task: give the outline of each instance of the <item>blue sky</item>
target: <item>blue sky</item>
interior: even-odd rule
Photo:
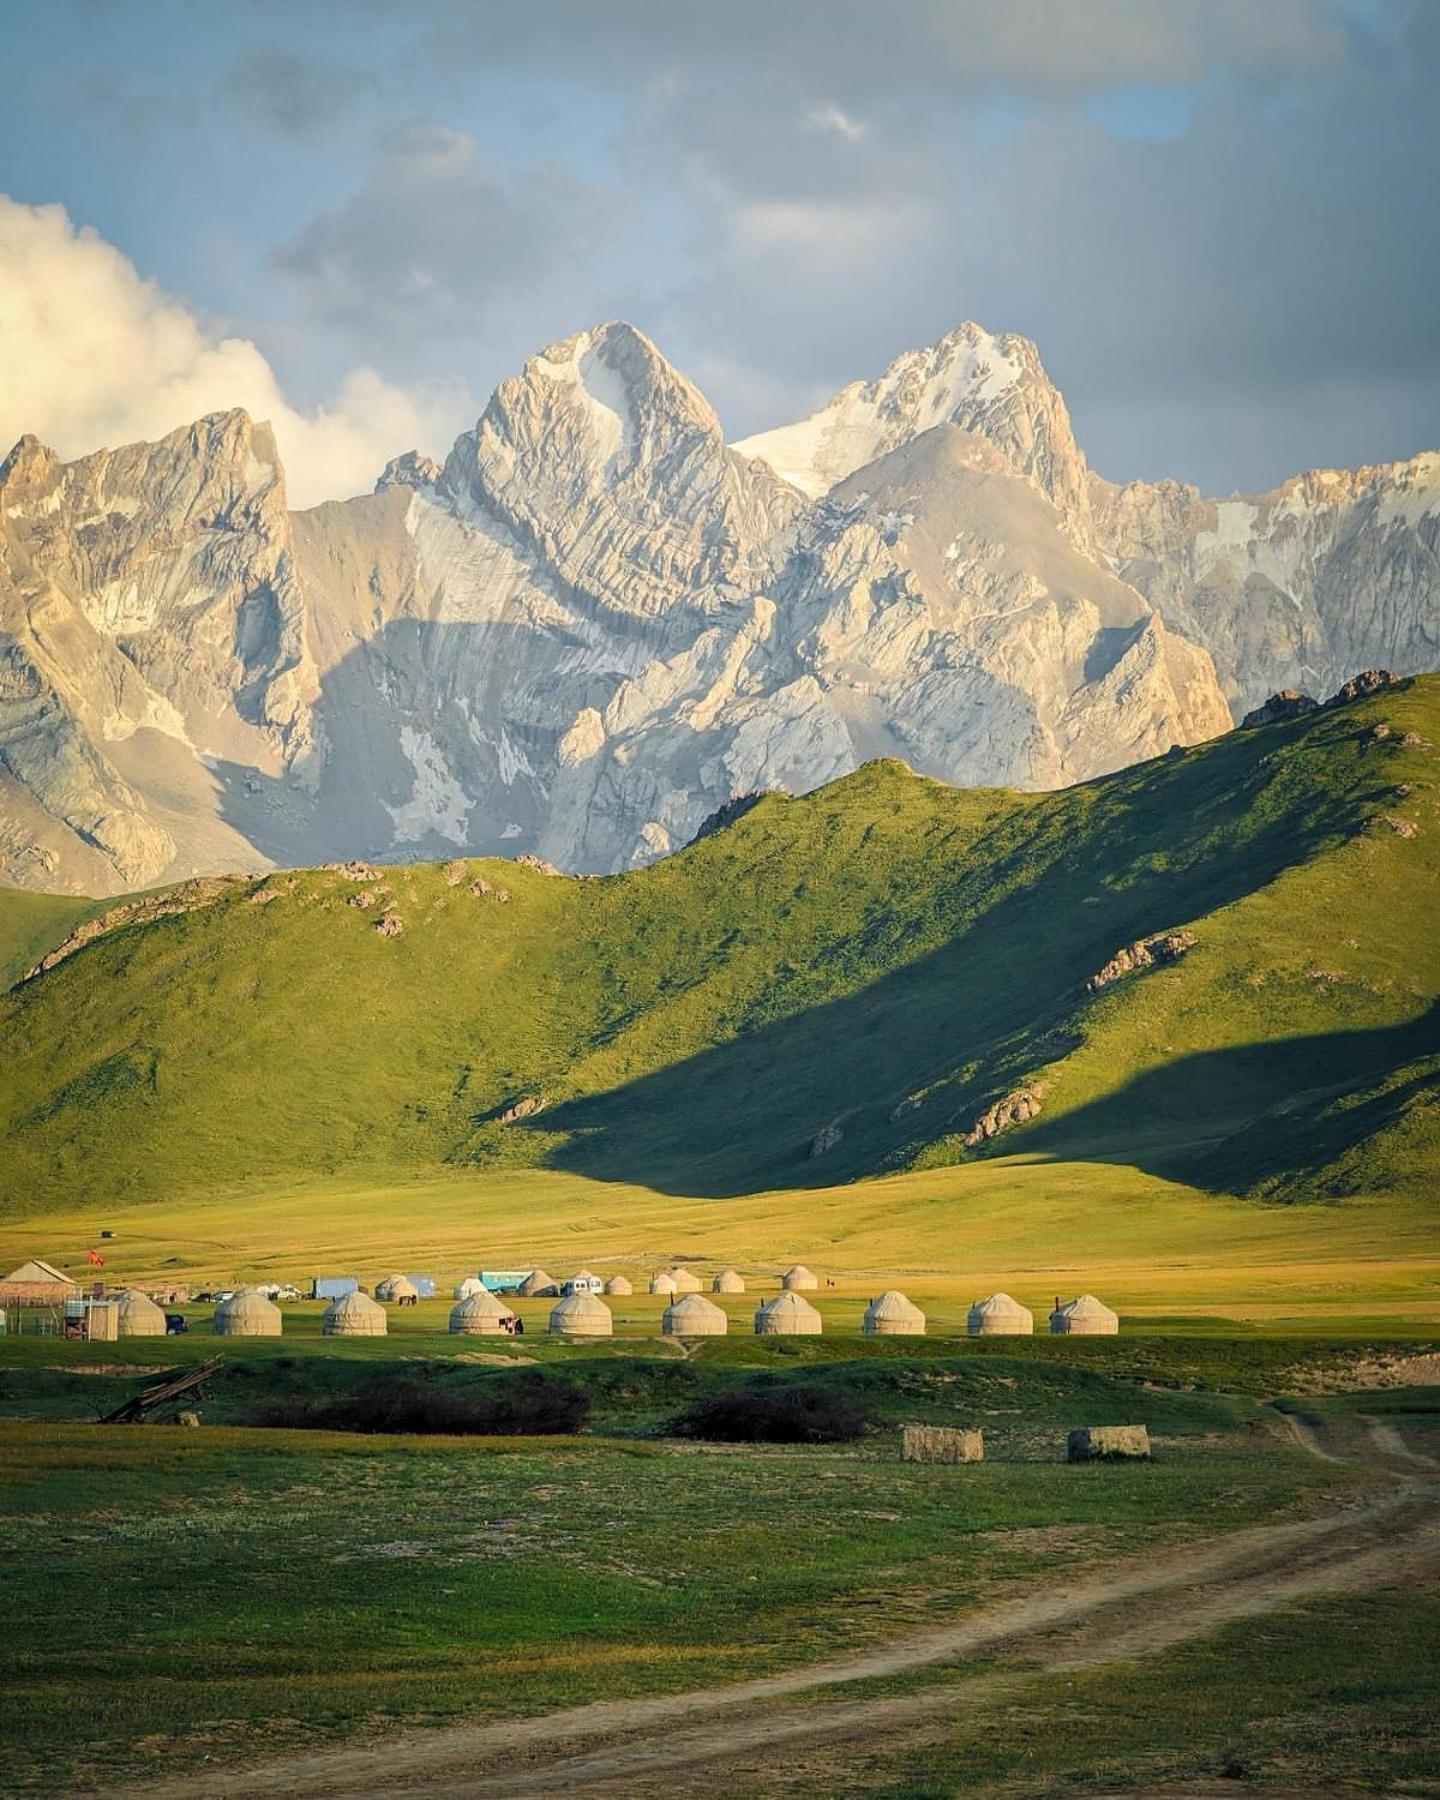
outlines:
[[[0,221],[0,434],[33,429],[74,453],[88,434],[155,428],[157,387],[187,404],[233,377],[240,401],[286,409],[312,496],[356,483],[389,432],[411,430],[440,453],[503,377],[547,340],[609,316],[629,316],[702,385],[735,436],[781,421],[966,318],[1035,337],[1101,473],[1182,476],[1213,492],[1265,486],[1304,466],[1396,459],[1440,443],[1440,345],[1434,169],[1439,165],[1440,6],[1420,0],[814,0],[733,0],[723,9],[682,0],[237,0],[219,7],[151,0],[10,0],[0,87],[0,190],[21,208],[63,206],[66,224],[38,234],[13,207]],[[88,226],[159,291],[141,289],[66,232]],[[319,407],[348,436],[328,461],[299,428]],[[193,317],[194,342],[177,349],[174,316],[143,317],[167,301]],[[212,353],[228,337],[254,349]]]

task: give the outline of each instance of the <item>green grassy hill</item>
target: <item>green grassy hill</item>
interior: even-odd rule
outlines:
[[[0,990],[9,988],[80,923],[101,911],[105,903],[82,898],[34,893],[0,887]]]
[[[164,914],[155,903],[0,1000],[0,1205],[8,1214],[201,1195],[222,1186],[527,1163],[699,1197],[835,1183],[864,1174],[1023,1151],[1056,1161],[1125,1164],[1201,1189],[1302,1201],[1375,1193],[1426,1199],[1440,1152],[1440,953],[1435,742],[1440,739],[1440,678],[1425,678],[1292,724],[1243,733],[1056,795],[954,790],[880,763],[805,798],[768,797],[730,827],[657,866],[621,877],[573,880],[498,861],[381,869],[375,882],[330,869],[201,886],[192,910]],[[1187,953],[1089,992],[1086,985],[1126,944],[1181,929],[1195,936]],[[1039,1114],[972,1149],[963,1140],[988,1109],[1022,1092],[1039,1100]]]

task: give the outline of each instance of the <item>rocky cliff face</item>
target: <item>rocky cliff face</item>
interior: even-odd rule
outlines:
[[[1258,501],[1209,502],[1175,484],[1113,488],[1090,473],[1033,344],[968,325],[792,427],[730,447],[704,398],[632,327],[611,324],[549,347],[502,387],[442,465],[411,452],[388,464],[373,495],[290,515],[270,432],[232,412],[161,440],[64,464],[28,439],[0,466],[0,880],[105,893],[202,872],[321,860],[534,852],[569,870],[613,870],[678,848],[731,797],[769,787],[808,789],[882,755],[951,781],[1052,788],[1228,729],[1232,702],[1291,684],[1327,690],[1358,666],[1424,667],[1436,662],[1436,462],[1299,480]]]

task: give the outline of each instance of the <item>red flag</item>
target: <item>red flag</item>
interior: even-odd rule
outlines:
[[[99,1267],[104,1266],[105,1260],[104,1256],[94,1248],[87,1252],[88,1261],[92,1266]]]

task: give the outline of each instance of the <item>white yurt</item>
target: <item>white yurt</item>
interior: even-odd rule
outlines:
[[[676,1293],[697,1293],[701,1291],[703,1285],[700,1279],[691,1271],[683,1267],[678,1267],[671,1270]]]
[[[385,1309],[370,1296],[356,1290],[337,1298],[327,1307],[322,1317],[322,1336],[363,1336],[386,1335],[389,1329]]]
[[[898,1290],[888,1290],[871,1301],[864,1314],[863,1329],[865,1335],[923,1335],[926,1330],[926,1320],[924,1312]]]
[[[673,1273],[666,1271],[658,1271],[652,1277],[649,1284],[649,1292],[653,1295],[673,1295],[678,1291]]]
[[[806,1266],[797,1264],[788,1269],[782,1277],[782,1288],[787,1291],[812,1291],[819,1288],[819,1278]]]
[[[117,1329],[119,1337],[136,1336],[164,1336],[166,1332],[166,1316],[164,1310],[147,1295],[136,1289],[126,1289],[119,1298],[117,1309]]]
[[[715,1276],[712,1283],[712,1292],[738,1294],[745,1292],[745,1283],[743,1277],[732,1267],[727,1267]]]
[[[610,1310],[599,1297],[592,1294],[576,1294],[563,1299],[550,1311],[549,1330],[552,1335],[571,1337],[608,1337],[613,1335],[613,1318]]]
[[[969,1308],[967,1323],[968,1336],[999,1335],[1029,1335],[1033,1333],[1034,1325],[1033,1314],[1005,1292],[997,1292]]]
[[[1119,1325],[1118,1315],[1092,1295],[1084,1294],[1071,1301],[1057,1304],[1049,1319],[1049,1328],[1052,1335],[1112,1335],[1118,1333]]]
[[[247,1336],[281,1336],[283,1327],[282,1315],[279,1308],[253,1288],[241,1289],[217,1306],[213,1320],[213,1330],[216,1335]]]
[[[493,1335],[505,1332],[507,1321],[515,1316],[512,1309],[481,1285],[480,1291],[457,1303],[450,1312],[448,1329],[453,1334],[478,1335]]]
[[[823,1329],[821,1315],[810,1303],[794,1291],[785,1291],[759,1307],[754,1316],[754,1330],[757,1335],[819,1335]]]
[[[698,1292],[676,1297],[663,1314],[662,1331],[666,1336],[685,1337],[724,1335],[728,1332],[728,1318],[723,1310]]]
[[[518,1292],[521,1297],[547,1297],[558,1294],[558,1284],[543,1269],[537,1267],[531,1271],[519,1287]]]
[[[377,1283],[374,1296],[378,1301],[394,1303],[405,1301],[418,1300],[418,1291],[410,1280],[402,1273],[393,1273]]]
[[[604,1291],[609,1296],[629,1296],[633,1294],[633,1285],[630,1280],[622,1275],[614,1275],[606,1282]]]
[[[484,1286],[477,1276],[470,1276],[465,1278],[454,1288],[453,1295],[454,1299],[458,1301],[470,1298],[476,1293],[484,1291]]]

